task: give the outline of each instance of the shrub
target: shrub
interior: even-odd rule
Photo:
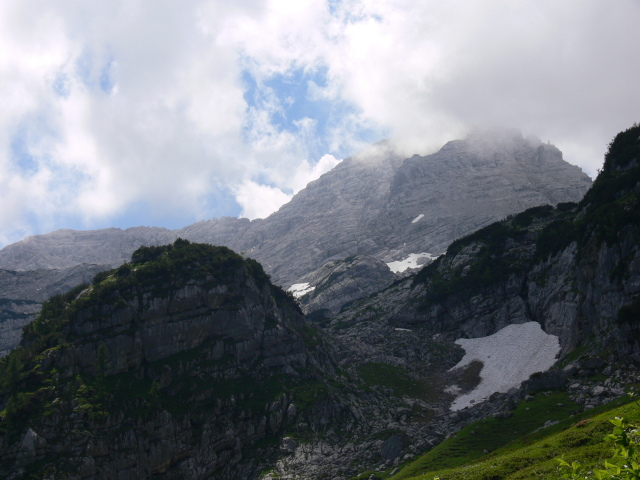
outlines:
[[[638,426],[628,422],[623,418],[617,417],[610,422],[614,425],[613,433],[606,436],[605,440],[613,442],[614,446],[614,453],[611,459],[605,460],[603,469],[594,469],[592,474],[583,472],[579,462],[574,462],[570,464],[563,459],[558,459],[560,464],[559,469],[562,478],[573,480],[595,478],[599,480],[607,479],[620,480],[640,480],[640,432]]]
[[[578,240],[578,233],[576,227],[571,219],[560,219],[552,222],[543,229],[539,234],[536,240],[536,252],[539,257],[546,258],[560,252],[566,248],[574,241]]]

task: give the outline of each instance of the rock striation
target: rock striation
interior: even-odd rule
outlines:
[[[149,227],[138,227],[125,230],[111,229],[82,232],[63,230],[25,239],[0,250],[0,268],[27,270],[38,268],[62,268],[83,263],[122,264],[138,246],[168,243],[179,237],[199,242],[227,246],[257,259],[278,284],[289,286],[329,261],[342,259],[355,254],[369,255],[387,262],[400,259],[417,252],[442,253],[452,241],[491,223],[532,206],[580,200],[591,184],[590,178],[578,168],[565,162],[557,148],[513,131],[496,130],[476,133],[463,140],[449,142],[438,152],[424,157],[416,155],[406,159],[396,153],[389,142],[381,142],[347,159],[299,192],[292,200],[266,219],[252,221],[227,217],[200,222],[174,231]]]
[[[324,265],[356,255],[368,256],[386,263],[403,260],[413,254],[422,253],[436,255],[442,253],[452,241],[500,219],[533,206],[580,200],[592,182],[580,169],[565,162],[558,148],[509,130],[494,130],[474,133],[464,140],[451,141],[433,155],[405,158],[396,152],[391,142],[381,142],[343,161],[332,170],[310,184],[268,218],[251,221],[228,217],[199,222],[178,230],[148,227],[86,231],[61,230],[25,239],[0,250],[0,268],[21,271],[56,268],[61,269],[90,264],[120,265],[141,245],[161,245],[182,238],[197,242],[226,246],[260,261],[276,283],[285,286],[304,282],[303,277],[320,275]],[[380,286],[388,281],[388,275],[373,269],[372,285]],[[362,288],[358,294],[352,289],[345,302],[371,294],[371,288]],[[325,295],[314,300],[314,308],[336,309],[337,305],[320,305]],[[351,286],[360,288],[364,283],[354,280]],[[38,301],[29,296],[25,301]]]
[[[299,394],[312,386],[314,366],[324,365],[324,375],[331,374],[331,362],[320,348],[313,354],[305,345],[305,322],[301,312],[285,292],[271,284],[258,263],[244,259],[225,248],[181,242],[171,246],[138,249],[132,263],[98,276],[92,287],[81,287],[47,302],[40,317],[26,328],[22,344],[8,359],[15,365],[4,372],[0,400],[7,413],[0,421],[3,438],[0,442],[0,472],[4,479],[53,472],[66,478],[203,478],[243,478],[232,471],[255,442],[288,426],[303,412],[303,405],[289,388],[297,387]],[[249,474],[258,466],[249,462],[240,471]]]
[[[298,301],[306,314],[310,314],[314,312],[322,316],[330,316],[339,312],[345,305],[379,291],[393,283],[397,278],[389,269],[385,263],[370,256],[362,255],[355,255],[342,260],[338,260],[326,263],[322,267],[301,279],[303,283],[315,286],[310,292],[299,297]]]

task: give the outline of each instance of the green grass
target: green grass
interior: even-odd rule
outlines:
[[[558,368],[562,368],[579,359],[583,355],[588,352],[591,345],[596,336],[592,335],[584,340],[574,349],[569,353],[562,358],[556,365]]]
[[[436,398],[439,393],[437,387],[427,380],[416,380],[410,377],[408,373],[401,367],[379,362],[371,362],[361,365],[357,369],[358,373],[364,382],[365,386],[369,388],[374,385],[392,388],[396,397],[401,397],[405,396],[427,400],[431,400]]]
[[[602,440],[613,429],[608,420],[621,415],[636,422],[640,417],[640,409],[627,398],[572,416],[568,413],[576,406],[568,400],[566,393],[556,392],[546,396],[539,394],[534,401],[520,403],[509,419],[487,419],[467,426],[452,437],[404,467],[392,480],[409,479],[431,479],[437,476],[440,480],[455,479],[481,480],[516,479],[550,479],[559,478],[557,471],[558,463],[556,459],[562,456],[568,461],[578,461],[588,468],[601,464],[604,459],[611,456],[612,446]],[[536,431],[548,420],[558,420],[558,424]]]

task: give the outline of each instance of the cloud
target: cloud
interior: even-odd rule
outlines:
[[[28,234],[64,227],[99,227],[129,223],[181,226],[202,218],[224,215],[266,216],[282,202],[340,159],[388,135],[405,154],[426,153],[478,126],[509,126],[558,145],[568,159],[593,175],[600,165],[607,144],[615,134],[639,119],[640,97],[634,94],[640,79],[640,4],[633,0],[620,0],[614,9],[600,0],[565,1],[456,0],[451,2],[395,0],[289,1],[282,0],[198,1],[179,4],[169,1],[90,1],[0,2],[0,246]]]
[[[272,213],[278,210],[281,206],[290,201],[294,194],[306,187],[308,183],[316,179],[336,166],[342,160],[338,160],[332,155],[324,155],[314,166],[305,160],[298,164],[296,171],[290,176],[287,185],[293,194],[286,194],[279,188],[261,184],[251,180],[246,180],[234,189],[234,194],[237,202],[241,205],[242,209],[240,216],[248,218],[252,220],[258,218],[266,218]]]
[[[294,175],[291,184],[294,194],[300,191],[309,183],[332,169],[342,161],[337,159],[332,155],[326,154],[313,166],[309,164],[306,160],[300,163],[297,170]]]
[[[242,207],[241,217],[252,219],[265,218],[275,211],[282,205],[291,200],[292,196],[284,193],[279,189],[274,187],[259,184],[251,180],[247,180],[235,188],[235,195],[238,202]]]

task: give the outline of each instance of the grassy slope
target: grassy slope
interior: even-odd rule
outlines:
[[[556,459],[562,456],[568,461],[577,461],[589,468],[602,464],[604,460],[611,457],[613,450],[611,445],[603,441],[604,436],[613,430],[609,420],[615,417],[623,417],[636,422],[640,419],[640,408],[627,398],[569,417],[567,410],[573,406],[565,400],[558,402],[565,394],[558,392],[548,396],[538,395],[534,401],[521,403],[509,419],[487,419],[468,426],[438,446],[402,468],[392,479],[431,479],[436,476],[441,480],[452,479],[482,480],[559,478],[557,471],[558,463]],[[533,427],[545,419],[560,420],[558,424],[533,432]],[[564,403],[564,407],[559,407],[556,403]],[[485,449],[491,452],[484,454]]]

